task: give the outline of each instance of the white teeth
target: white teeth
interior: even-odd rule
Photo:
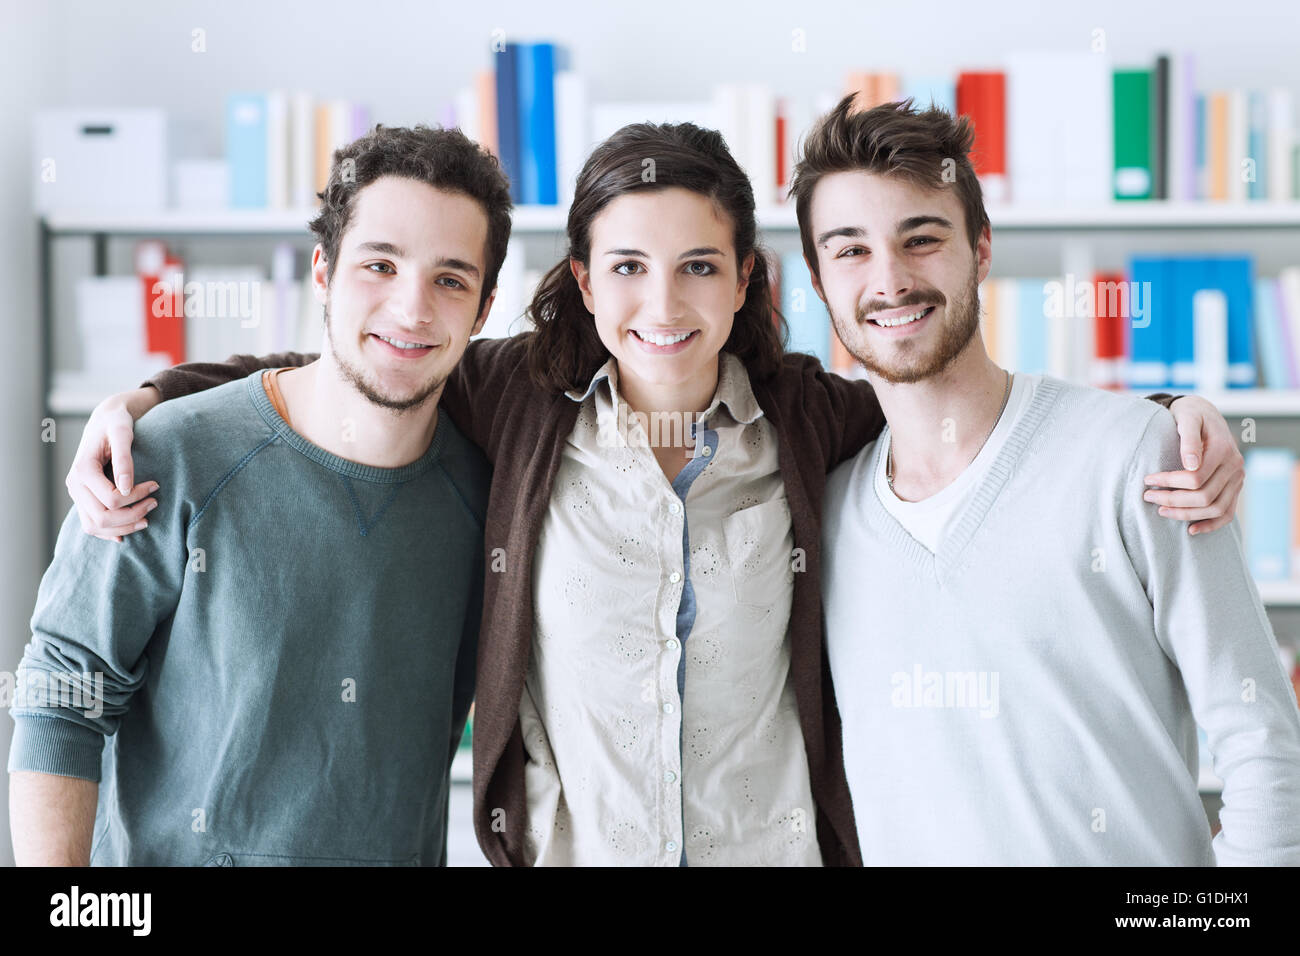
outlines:
[[[427,347],[417,343],[410,343],[394,339],[379,335],[378,338],[398,348],[406,350],[421,348]]]
[[[633,329],[635,334],[644,341],[661,346],[671,345],[684,340],[694,333],[686,333],[675,335],[663,335],[652,333],[646,333]]]
[[[908,324],[924,316],[929,307],[913,314],[892,319],[883,320],[881,319],[874,320],[877,324],[883,327],[894,327]]]

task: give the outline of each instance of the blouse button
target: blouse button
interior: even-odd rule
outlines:
[[[681,578],[681,574],[675,571],[670,574],[669,579],[671,583],[676,583],[680,582]]]

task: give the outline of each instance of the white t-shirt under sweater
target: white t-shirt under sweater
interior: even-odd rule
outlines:
[[[836,469],[828,479],[823,526],[823,577],[828,653],[842,725],[844,759],[864,863],[871,865],[1145,865],[1300,864],[1300,718],[1294,693],[1279,664],[1274,636],[1246,562],[1238,521],[1196,537],[1143,499],[1145,474],[1180,468],[1177,431],[1170,411],[1145,400],[1084,388],[1044,375],[931,553],[884,506],[875,486],[885,435]],[[1198,791],[1197,724],[1206,731],[1216,773],[1224,782],[1221,832],[1212,839]]]
[[[887,428],[878,440],[881,450],[875,476],[876,490],[882,504],[908,532],[931,552],[935,552],[955,517],[966,505],[1019,418],[1028,407],[1041,375],[1013,374],[1006,407],[977,456],[950,485],[926,499],[914,502],[901,500],[889,487],[887,476],[887,457],[890,447],[890,433]]]

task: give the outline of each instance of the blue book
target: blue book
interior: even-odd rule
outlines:
[[[1269,388],[1293,388],[1286,359],[1286,342],[1281,324],[1283,319],[1278,300],[1279,290],[1277,280],[1261,277],[1255,282],[1255,299],[1256,333],[1260,346],[1259,355],[1263,385]]]
[[[1263,200],[1267,198],[1268,176],[1268,148],[1267,144],[1268,116],[1268,101],[1265,93],[1261,91],[1251,91],[1247,93],[1248,99],[1248,147],[1247,154],[1255,163],[1254,178],[1247,183],[1247,195],[1250,200]]]
[[[1210,278],[1213,261],[1197,257],[1181,257],[1168,260],[1166,267],[1170,288],[1168,319],[1172,342],[1169,371],[1169,386],[1189,390],[1196,387],[1196,357],[1194,295],[1200,289],[1213,287]]]
[[[1253,388],[1257,379],[1257,367],[1255,363],[1254,322],[1254,300],[1253,259],[1249,256],[1219,257],[1216,263],[1217,281],[1212,287],[1221,289],[1226,296],[1228,311],[1228,386],[1234,388]]]
[[[1129,275],[1131,283],[1129,329],[1130,352],[1128,385],[1133,388],[1165,388],[1172,377],[1170,368],[1174,342],[1167,316],[1172,289],[1169,281],[1170,263],[1166,258],[1150,256],[1135,256],[1130,259]]]
[[[904,75],[902,98],[913,97],[915,109],[927,109],[932,103],[935,107],[943,109],[955,116],[955,82],[950,78],[927,76],[912,77]]]
[[[234,208],[266,208],[268,204],[268,190],[267,171],[268,149],[267,104],[265,94],[232,94],[227,99],[226,122],[226,150],[229,169],[230,204]]]
[[[519,140],[522,203],[527,204],[555,205],[558,201],[557,191],[554,74],[555,49],[551,43],[519,44],[517,64]]]
[[[517,65],[519,46],[508,42],[502,50],[494,54],[496,88],[498,156],[509,180],[512,202],[521,203],[521,167],[520,158]]]
[[[1292,493],[1295,455],[1290,448],[1255,448],[1245,451],[1245,498],[1243,538],[1251,572],[1256,581],[1280,581],[1290,579],[1290,538],[1293,526]]]
[[[1017,358],[1016,371],[1031,374],[1046,373],[1048,364],[1048,323],[1045,311],[1045,287],[1048,280],[1036,279],[1017,280]]]
[[[823,303],[813,289],[809,271],[801,252],[790,252],[781,257],[781,310],[789,329],[788,351],[806,353],[816,356],[827,370],[831,368],[831,337],[833,333],[829,315]]]

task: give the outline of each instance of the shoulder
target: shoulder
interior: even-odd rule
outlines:
[[[247,377],[158,405],[136,423],[131,453],[137,480],[156,479],[162,486],[166,480],[184,495],[205,493],[211,489],[211,480],[228,472],[274,437],[275,431],[255,406],[249,392],[250,380],[260,381],[261,369]]]
[[[1083,386],[1044,375],[1040,388],[1047,386],[1056,391],[1050,419],[1051,427],[1061,440],[1091,454],[1108,449],[1125,466],[1140,458],[1146,473],[1180,468],[1177,428],[1172,412],[1158,403],[1139,396]],[[1147,467],[1159,462],[1168,462],[1157,467]]]
[[[871,385],[866,379],[850,379],[825,369],[817,357],[802,352],[785,352],[779,371],[770,377],[754,380],[755,395],[766,410],[787,411],[796,414],[823,416],[828,412],[843,413],[856,405],[868,405],[875,408],[879,407]]]
[[[491,479],[492,469],[484,453],[474,444],[468,440],[447,414],[439,413],[437,429],[442,435],[442,447],[437,460],[441,471],[455,487],[480,524],[484,522]]]

